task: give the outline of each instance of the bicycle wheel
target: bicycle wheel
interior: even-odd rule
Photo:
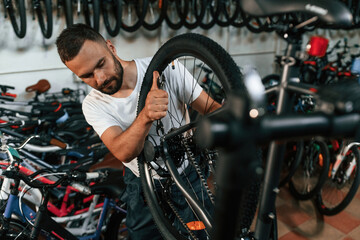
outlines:
[[[8,240],[12,240],[16,239],[21,240],[26,240],[30,239],[30,228],[27,228],[27,227],[24,223],[19,220],[15,219],[11,219],[9,225],[9,227],[5,236],[4,237],[2,233],[0,234],[1,238],[1,239]],[[2,232],[3,226],[2,220],[1,219],[1,224],[0,228]]]
[[[52,0],[45,0],[41,1],[42,0],[38,1],[34,7],[36,12],[41,31],[42,31],[43,36],[48,39],[52,36],[53,25],[52,10]]]
[[[169,94],[168,115],[161,120],[163,131],[158,131],[161,124],[154,122],[147,138],[143,153],[138,157],[139,170],[145,198],[157,226],[165,239],[184,239],[193,238],[205,239],[209,236],[210,228],[206,221],[193,206],[189,207],[188,202],[198,201],[200,208],[211,221],[215,199],[216,181],[215,171],[218,152],[214,149],[201,150],[195,144],[193,134],[196,130],[187,113],[192,111],[192,96],[203,90],[208,93],[207,98],[207,103],[202,111],[206,113],[210,107],[226,101],[226,97],[230,90],[239,89],[244,89],[242,78],[238,68],[226,51],[213,41],[201,35],[190,33],[172,38],[159,49],[153,58],[146,72],[139,97],[138,114],[144,108],[147,95],[152,85],[153,71],[159,71],[161,79],[165,78],[164,88]],[[185,198],[176,182],[184,181],[183,188],[188,190],[190,197]],[[249,198],[249,204],[256,209],[256,200]],[[205,69],[211,69],[211,74],[207,78]],[[167,140],[160,142],[160,138],[166,136]],[[175,73],[180,80],[176,81],[173,77]],[[169,170],[175,167],[175,171],[171,175]],[[186,85],[184,76],[188,77]],[[174,177],[178,171],[180,176]],[[175,111],[176,107],[182,111]],[[207,81],[203,82],[205,76]]]
[[[304,146],[304,142],[303,141],[299,141],[297,142],[291,142],[287,143],[287,151],[285,155],[279,183],[279,187],[281,187],[288,183],[294,174],[295,174],[296,170],[300,164],[302,158]]]
[[[96,31],[98,32],[99,31],[100,17],[100,1],[98,0],[93,0],[90,2],[87,0],[83,0],[82,5],[83,3],[83,7],[85,19],[86,24],[90,26]],[[92,19],[91,17],[92,15]]]
[[[112,0],[110,1],[102,1],[101,9],[102,11],[105,27],[107,31],[110,36],[114,37],[119,33],[121,25],[122,9],[122,4],[121,0]]]
[[[357,146],[353,146],[346,154],[344,159],[341,163],[334,177],[328,177],[316,198],[316,204],[317,208],[321,214],[327,215],[331,216],[339,213],[347,207],[355,195],[359,186],[360,182],[360,177],[359,173],[360,169],[360,154],[359,150]]]
[[[12,26],[16,35],[20,38],[24,38],[26,33],[26,15],[25,4],[24,0],[15,0],[14,4],[12,0],[4,0],[4,5],[8,12]]]
[[[296,170],[289,183],[289,190],[293,196],[300,200],[307,200],[315,196],[319,192],[325,181],[329,170],[330,156],[328,148],[325,142],[320,140],[310,140],[312,141],[305,142],[302,157],[300,164]]]

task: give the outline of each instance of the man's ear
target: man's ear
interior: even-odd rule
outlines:
[[[106,40],[106,42],[107,46],[114,55],[116,55],[116,48],[115,47],[110,40]]]

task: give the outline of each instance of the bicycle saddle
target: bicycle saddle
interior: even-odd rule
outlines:
[[[36,91],[38,93],[43,93],[49,90],[51,86],[48,80],[44,79],[40,79],[36,84],[29,86],[26,88],[26,92],[31,92]]]
[[[122,172],[123,171],[117,171],[115,170],[110,172],[107,178],[104,182],[98,183],[95,184],[90,187],[91,189],[92,194],[104,194],[110,196],[108,197],[116,198],[123,194],[124,190],[125,192],[126,185],[123,179]]]
[[[283,14],[293,12],[308,13],[318,17],[324,23],[333,25],[339,27],[350,27],[352,24],[352,15],[348,8],[344,4],[339,1],[329,0],[262,0],[240,0],[240,5],[244,12],[250,15],[261,17],[264,17],[279,14]]]

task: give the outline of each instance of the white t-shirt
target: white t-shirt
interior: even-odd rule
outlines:
[[[137,82],[134,90],[127,98],[116,98],[93,89],[90,92],[83,101],[82,109],[88,123],[92,126],[100,137],[106,129],[112,126],[118,126],[124,131],[132,124],[136,117],[137,106],[140,91],[144,76],[151,59],[152,58],[134,59],[137,70]],[[182,122],[171,121],[169,116],[184,116],[186,111],[182,102],[188,103],[193,101],[200,95],[202,88],[180,62],[175,61],[174,68],[170,66],[165,69],[163,73],[167,82],[168,80],[171,84],[165,83],[164,91],[167,91],[169,96],[168,113],[162,120],[165,132],[167,132],[173,127],[177,127],[185,123],[186,119],[181,117]],[[137,176],[139,176],[137,157],[133,160],[123,164],[127,167]],[[149,133],[158,144],[159,140],[154,124]],[[174,96],[176,96],[177,101],[174,101]],[[185,80],[183,77],[185,74]]]

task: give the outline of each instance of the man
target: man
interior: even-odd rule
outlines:
[[[127,226],[132,239],[161,239],[147,207],[142,198],[141,189],[136,158],[142,151],[146,137],[149,133],[153,122],[166,117],[168,110],[168,93],[158,88],[157,81],[159,77],[159,72],[153,72],[153,85],[147,96],[144,109],[136,117],[137,102],[143,78],[151,58],[138,59],[127,61],[120,59],[117,55],[115,47],[109,40],[105,41],[101,35],[88,26],[81,24],[76,24],[64,30],[59,36],[56,42],[60,58],[69,69],[93,89],[83,101],[83,111],[86,119],[93,127],[112,154],[126,166],[124,179],[127,185]],[[208,103],[208,97],[199,85],[195,85],[195,90],[191,95],[192,107],[200,112],[204,113],[203,107]],[[211,111],[220,106],[212,103],[211,108],[205,111]]]

